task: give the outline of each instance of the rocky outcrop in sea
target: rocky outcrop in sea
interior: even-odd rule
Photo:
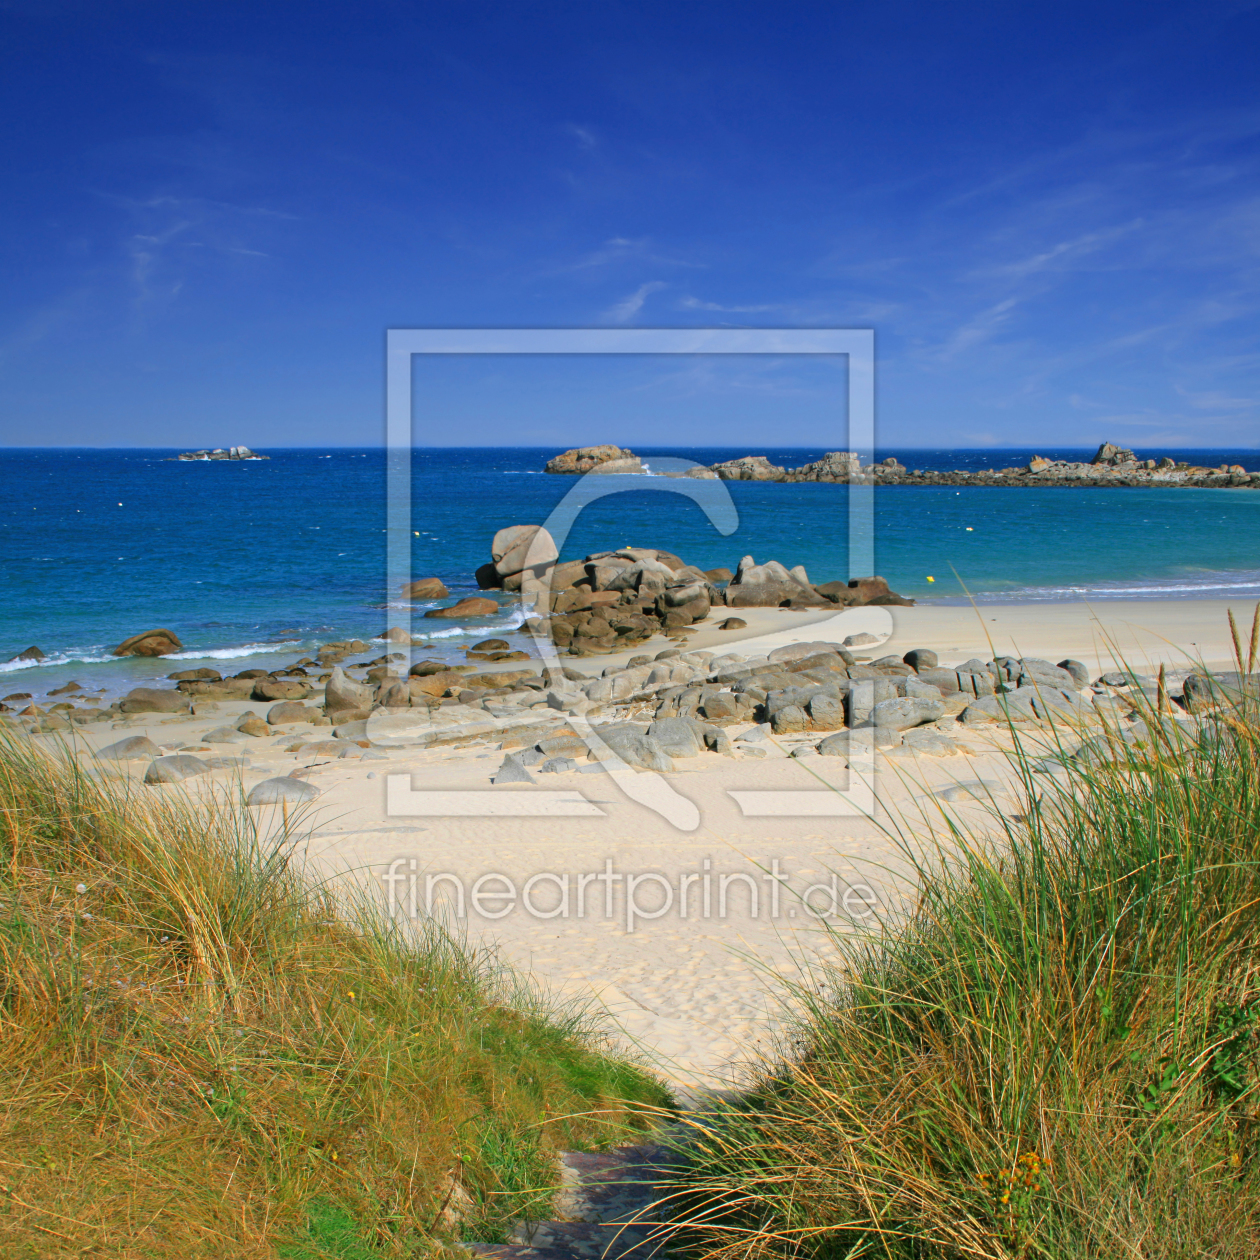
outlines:
[[[544,471],[553,474],[579,475],[592,472],[607,473],[642,474],[646,471],[638,457],[628,450],[611,445],[598,445],[590,447],[571,449],[548,461]]]
[[[216,448],[182,453],[169,459],[177,461],[251,460],[266,460],[270,457],[256,453],[246,446],[233,446],[229,448]]]
[[[772,482],[833,482],[862,485],[900,486],[1097,487],[1251,487],[1260,488],[1260,472],[1248,473],[1241,465],[1201,466],[1179,463],[1170,457],[1139,459],[1133,451],[1104,441],[1093,459],[1087,462],[1056,461],[1035,455],[1026,466],[975,470],[912,470],[891,457],[880,462],[863,465],[858,454],[844,451],[830,452],[817,461],[792,469],[772,464],[765,455],[750,455],[668,476],[715,476],[724,480]],[[547,473],[643,473],[647,471],[631,451],[612,446],[583,448],[565,453],[548,462]]]

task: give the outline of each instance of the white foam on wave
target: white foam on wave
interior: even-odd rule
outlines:
[[[432,640],[463,637],[485,637],[490,631],[501,631],[508,632],[518,629],[523,623],[525,617],[521,616],[498,623],[489,620],[485,623],[477,626],[458,626],[441,630],[430,630],[424,625],[413,624],[412,631],[414,636]]]
[[[301,648],[301,641],[282,643],[262,643],[215,649],[186,650],[156,658],[117,657],[110,653],[101,656],[99,647],[51,654],[41,661],[14,661],[0,662],[0,673],[83,664],[114,664],[141,659],[187,661],[207,659],[227,660],[268,653],[292,652]]]
[[[520,605],[504,605],[498,614],[490,614],[485,623],[476,627],[460,627],[427,633],[426,637],[444,637],[464,633],[475,633],[485,629],[487,624],[494,624],[489,618],[507,615],[507,624],[500,623],[494,628],[505,629],[513,629],[523,624],[526,615]],[[424,615],[426,610],[442,606],[437,600],[427,603],[390,602],[383,605],[384,609],[402,612],[411,611],[413,633],[420,633],[418,627],[428,620]]]
[[[1055,586],[1013,588],[1001,591],[978,592],[973,595],[977,603],[1077,601],[1083,600],[1229,597],[1233,595],[1260,593],[1260,572],[1245,572],[1233,574],[1210,574],[1198,579],[1182,578],[1162,580],[1106,581]],[[939,598],[919,597],[925,602],[970,602],[956,596]]]
[[[260,643],[220,649],[188,650],[165,655],[162,659],[166,660],[233,659],[255,655],[300,650],[301,644],[300,639],[283,643]]]
[[[50,655],[39,661],[24,661],[14,660],[0,663],[0,673],[16,672],[29,669],[48,668],[73,664],[85,664],[108,663],[118,659],[110,655],[87,655],[92,649],[86,649],[82,652],[72,651]]]

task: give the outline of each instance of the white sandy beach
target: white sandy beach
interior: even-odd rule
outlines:
[[[828,937],[800,899],[808,887],[814,908],[831,909],[835,874],[839,914],[827,920],[839,932],[859,931],[904,896],[906,865],[891,830],[911,827],[926,848],[926,818],[945,807],[984,824],[984,806],[963,801],[946,805],[938,794],[959,783],[1009,784],[1008,735],[958,728],[956,756],[922,758],[904,749],[877,755],[877,816],[826,816],[848,779],[844,758],[789,759],[785,739],[764,758],[703,756],[678,761],[667,785],[699,808],[699,826],[681,831],[654,809],[628,798],[608,774],[541,775],[534,784],[490,786],[503,755],[491,742],[462,747],[389,749],[368,760],[340,760],[289,751],[293,730],[214,750],[250,758],[248,767],[189,781],[195,792],[241,777],[245,786],[302,768],[321,794],[312,808],[309,856],[320,870],[356,879],[385,893],[388,871],[400,913],[424,909],[427,892],[463,890],[465,917],[456,920],[473,942],[492,946],[558,996],[601,1002],[620,1028],[684,1090],[716,1087],[770,1046],[782,1028],[775,977],[796,976],[800,962],[830,951]],[[762,609],[739,610],[749,628],[725,633],[704,622],[688,637],[687,648],[757,652],[786,643],[838,639],[863,630],[891,632],[885,641],[860,650],[875,657],[930,646],[945,665],[998,655],[1081,660],[1094,675],[1114,667],[1120,655],[1141,671],[1184,670],[1195,661],[1228,669],[1231,654],[1225,601],[1120,601],[1107,603],[864,608],[837,615]],[[262,705],[222,701],[191,718],[144,715],[75,730],[73,739],[87,751],[130,734],[145,734],[168,750],[195,745],[198,736]],[[386,802],[388,776],[395,776],[414,793],[480,791],[479,814],[392,816]],[[584,802],[585,816],[521,817],[506,813],[527,798],[559,791]],[[757,816],[731,792],[810,792],[813,803],[778,816]],[[594,675],[628,655],[562,659],[566,665]],[[473,907],[473,885],[486,876],[506,876],[516,896],[494,899],[507,886],[490,878],[481,885],[480,914]],[[1246,632],[1255,608],[1239,603],[1232,610]],[[627,878],[642,914],[626,915]],[[565,875],[570,886],[567,911],[558,898]],[[1004,789],[997,798],[1008,811],[1017,805]],[[126,774],[143,774],[144,765],[123,762]],[[655,640],[636,653],[660,650]],[[1047,727],[1032,738],[1055,738]]]

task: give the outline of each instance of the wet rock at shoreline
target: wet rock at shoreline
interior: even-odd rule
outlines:
[[[47,659],[46,654],[38,647],[33,645],[9,659],[9,663],[26,662],[35,663]]]
[[[130,656],[158,657],[182,650],[182,643],[171,630],[159,628],[135,635],[125,640],[113,650],[112,655],[116,657]]]
[[[499,611],[499,604],[494,600],[483,597],[470,596],[462,599],[455,604],[446,608],[428,610],[425,614],[425,618],[457,619],[465,617],[479,617],[493,615]]]
[[[445,584],[437,577],[428,577],[407,583],[402,586],[401,593],[403,598],[417,602],[434,600],[444,598],[449,595],[449,591]]]

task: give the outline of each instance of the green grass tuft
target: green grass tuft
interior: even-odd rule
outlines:
[[[278,1253],[281,1260],[380,1260],[381,1252],[365,1240],[360,1224],[344,1207],[332,1201],[320,1198],[311,1201],[307,1206],[306,1240],[281,1246]]]

